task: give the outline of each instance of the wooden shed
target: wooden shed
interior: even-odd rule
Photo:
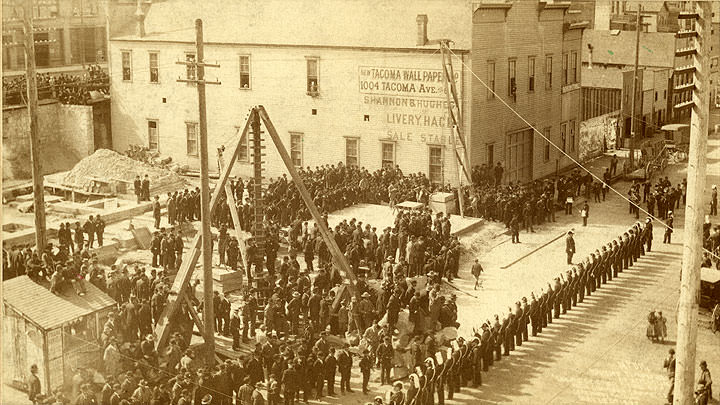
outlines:
[[[4,382],[13,385],[25,383],[31,364],[37,364],[43,393],[59,388],[70,381],[73,375],[72,368],[100,369],[103,351],[99,338],[108,315],[117,304],[112,298],[90,283],[85,283],[86,295],[78,296],[73,289],[65,289],[65,295],[59,296],[50,292],[48,288],[33,281],[24,275],[3,282],[3,326]]]

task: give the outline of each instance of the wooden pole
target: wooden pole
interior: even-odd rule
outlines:
[[[674,398],[674,403],[679,405],[694,403],[694,393],[696,358],[696,346],[700,289],[700,272],[703,246],[702,231],[704,216],[703,198],[706,180],[707,147],[709,104],[709,62],[711,35],[711,7],[709,1],[698,1],[695,6],[699,16],[696,26],[697,31],[696,44],[693,101],[687,180],[688,178],[681,281],[678,311],[677,353]]]
[[[196,39],[196,62],[199,115],[200,173],[201,184],[200,189],[202,233],[202,262],[204,282],[203,287],[204,296],[203,313],[204,334],[206,342],[207,359],[210,364],[214,363],[215,348],[214,341],[214,322],[212,260],[212,251],[209,200],[209,179],[208,156],[207,123],[205,86],[204,77],[205,70],[204,61],[203,23],[201,19],[195,19]]]
[[[640,28],[641,16],[641,6],[638,2],[638,7],[636,19],[636,32],[635,55],[635,59],[632,84],[631,115],[631,132],[629,140],[630,162],[630,170],[634,170],[634,144],[635,132],[637,128],[636,123],[636,109],[637,87],[639,63],[639,49],[641,26]]]
[[[267,130],[291,177],[298,191],[315,221],[341,275],[350,281],[349,287],[351,295],[355,293],[355,286],[357,279],[346,258],[341,251],[334,238],[330,233],[301,178],[295,168],[291,158],[284,146],[276,130],[263,106],[259,106],[255,109],[265,125]]]
[[[38,128],[38,103],[33,25],[32,18],[33,0],[25,0],[23,4],[24,43],[26,65],[27,99],[27,104],[29,119],[30,153],[32,170],[35,232],[35,243],[39,256],[44,251],[46,244],[46,223],[42,166],[40,160],[40,146]]]

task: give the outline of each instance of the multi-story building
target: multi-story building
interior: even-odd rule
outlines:
[[[472,163],[493,165],[502,161],[508,182],[524,182],[548,175],[573,163],[565,154],[576,158],[578,153],[578,125],[581,114],[580,91],[582,31],[589,23],[568,21],[566,15],[570,2],[520,1],[516,2],[476,4],[473,16],[473,45],[471,54],[473,70],[483,82],[475,79],[472,86],[472,110],[470,149]]]
[[[239,131],[251,106],[264,105],[298,168],[342,163],[373,170],[398,164],[405,173],[425,172],[434,183],[456,183],[458,178],[452,159],[446,97],[441,73],[442,61],[438,45],[425,45],[426,39],[451,38],[465,134],[470,132],[469,74],[461,66],[470,64],[471,1],[420,0],[407,3],[375,0],[345,0],[325,3],[308,0],[289,1],[208,1],[172,0],[142,5],[136,32],[119,33],[110,40],[110,60],[113,149],[125,150],[132,144],[143,145],[192,168],[199,168],[197,92],[193,84],[176,82],[178,78],[195,79],[195,70],[175,63],[180,60],[196,60],[194,19],[203,18],[206,62],[218,63],[220,68],[206,68],[207,79],[221,82],[207,87],[208,141],[211,151],[222,145],[229,147],[240,140]],[[286,172],[281,159],[267,139],[266,173],[273,178]],[[250,151],[244,140],[235,174],[251,175]],[[215,167],[216,155],[210,154],[210,167]]]
[[[34,0],[33,13],[36,64],[39,72],[47,72],[63,67],[68,67],[62,70],[80,69],[83,64],[96,63],[105,63],[107,58],[105,14],[100,0]],[[12,0],[2,0],[2,21],[3,75],[15,75],[24,73],[25,62],[24,57],[22,7]]]

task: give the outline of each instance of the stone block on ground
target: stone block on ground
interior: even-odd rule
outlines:
[[[452,340],[457,338],[458,335],[457,328],[453,327],[446,327],[435,333],[435,340],[438,345],[446,345]]]
[[[135,228],[131,231],[136,242],[138,246],[142,249],[149,249],[151,243],[152,235],[146,226],[142,226],[144,227],[139,227]]]

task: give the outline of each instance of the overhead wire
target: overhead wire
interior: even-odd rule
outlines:
[[[530,128],[563,155],[580,168],[596,179],[602,184],[628,202],[651,218],[657,221],[663,226],[673,231],[675,230],[662,220],[658,218],[628,198],[622,193],[607,183],[576,159],[561,148],[541,132],[530,122],[516,110],[496,92],[487,85],[471,68],[448,47],[448,51],[453,55],[457,57],[465,70],[466,70],[501,102],[506,107],[511,111]],[[703,247],[703,251],[720,260],[720,256]]]

